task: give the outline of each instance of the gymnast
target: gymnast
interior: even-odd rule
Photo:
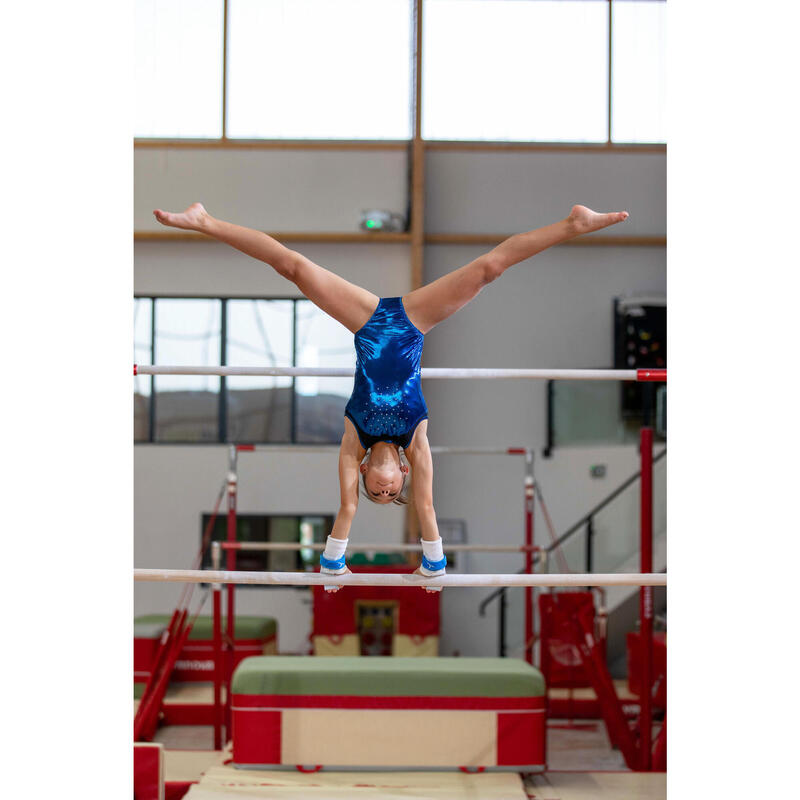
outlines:
[[[208,214],[202,204],[196,202],[180,214],[154,210],[155,218],[164,225],[204,233],[270,265],[278,274],[293,282],[304,296],[354,334],[357,358],[353,392],[345,408],[344,430],[339,453],[340,509],[320,560],[321,572],[334,575],[349,572],[344,561],[349,532],[358,504],[360,480],[363,496],[377,504],[403,504],[409,474],[421,532],[422,564],[415,572],[429,578],[444,575],[446,563],[433,505],[431,453],[427,437],[428,415],[420,384],[420,364],[425,334],[474,299],[482,289],[512,266],[569,239],[619,223],[628,218],[628,212],[598,213],[576,204],[565,219],[542,228],[511,236],[488,253],[436,280],[401,297],[380,298],[309,260],[266,234],[217,219]],[[338,591],[338,586],[326,586],[326,591]],[[440,591],[438,587],[426,587],[426,591]]]

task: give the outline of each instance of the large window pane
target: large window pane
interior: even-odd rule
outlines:
[[[293,330],[293,300],[228,300],[226,363],[237,366],[287,367],[292,365]],[[291,440],[292,394],[292,379],[288,377],[258,377],[243,376],[227,378],[227,429],[229,441],[244,442],[286,442]]]
[[[426,0],[423,30],[423,137],[430,139],[528,140],[549,141],[607,141],[608,35],[608,4],[595,0]]]
[[[408,138],[410,134],[410,0],[229,0],[228,97],[227,133],[230,137],[351,139]]]
[[[217,138],[222,135],[222,82],[223,0],[136,0],[135,13],[135,105],[134,134],[139,137],[184,137]]]
[[[622,142],[666,142],[665,102],[666,84],[666,3],[655,0],[614,0],[612,32],[613,61],[612,82],[612,140]]]
[[[297,379],[296,388],[297,395],[296,442],[336,442],[340,440],[343,432],[344,409],[353,387],[353,378],[324,378],[305,377]],[[344,367],[353,368],[355,364],[355,353],[352,333],[308,301],[299,301],[297,305],[297,365],[307,367]]]
[[[155,304],[156,335],[155,348],[156,363],[161,365],[216,366],[220,364],[220,339],[221,301],[201,299],[158,299]],[[193,375],[189,376],[159,375],[154,378],[155,403],[156,441],[218,441],[219,392],[220,380],[218,376]]]
[[[134,364],[147,365],[152,364],[152,298],[134,298]],[[149,441],[150,413],[152,382],[152,376],[136,375],[134,379],[134,441]]]

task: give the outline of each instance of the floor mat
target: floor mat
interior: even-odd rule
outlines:
[[[258,771],[240,770],[230,767],[211,767],[202,777],[200,783],[193,785],[186,796],[186,800],[240,800],[247,797],[258,798],[306,798],[310,800],[333,800],[379,798],[383,800],[407,800],[411,798],[428,798],[432,800],[527,800],[521,778],[515,773],[492,773],[472,774],[441,772],[333,772],[303,773],[287,771]]]

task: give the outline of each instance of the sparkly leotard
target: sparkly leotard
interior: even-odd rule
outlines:
[[[381,299],[372,317],[354,336],[357,359],[353,391],[345,410],[345,416],[351,420],[365,449],[380,441],[390,442],[406,448],[410,445],[417,425],[429,415],[420,384],[420,362],[425,337],[409,320],[400,297]]]

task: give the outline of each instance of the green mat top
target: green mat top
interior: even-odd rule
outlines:
[[[539,671],[525,662],[517,659],[442,657],[389,657],[257,656],[244,659],[235,670],[232,682],[232,693],[248,695],[301,695],[510,697],[543,696],[545,692],[544,679]]]
[[[235,620],[235,639],[263,639],[275,635],[277,631],[277,622],[274,618],[236,615]],[[159,636],[171,619],[171,615],[156,615],[137,616],[134,620],[134,636],[144,638],[155,638]],[[195,621],[188,640],[208,640],[213,638],[213,618],[209,616],[199,616]],[[224,617],[222,623],[224,632],[226,623]]]

